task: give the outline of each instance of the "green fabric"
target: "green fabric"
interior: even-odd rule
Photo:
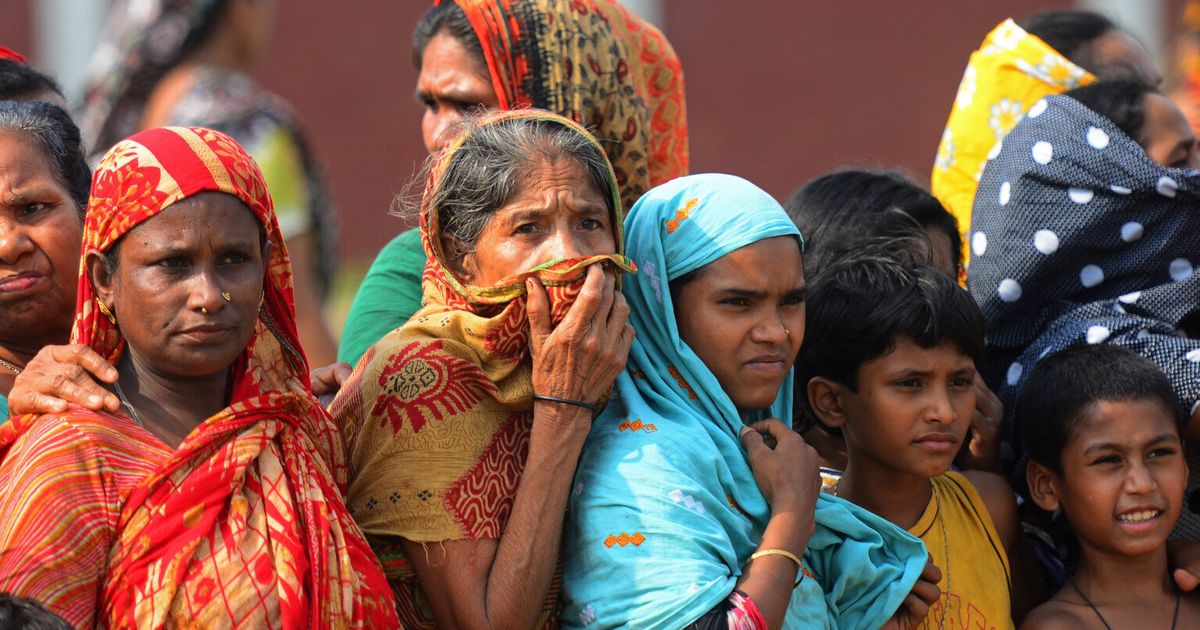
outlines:
[[[0,424],[7,421],[9,413],[7,403],[7,399],[4,395],[0,395]]]
[[[404,324],[421,306],[422,292],[421,280],[426,258],[418,229],[410,229],[396,237],[382,249],[364,277],[348,314],[338,352],[338,361],[355,364],[372,345],[388,333]]]

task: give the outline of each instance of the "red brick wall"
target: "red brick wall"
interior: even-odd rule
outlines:
[[[904,167],[926,185],[943,127],[968,57],[991,28],[1010,15],[1020,17],[1051,8],[1069,8],[1073,3],[1061,0],[1011,0],[1007,2],[946,2],[942,0],[911,0],[907,2],[799,2],[795,0],[760,0],[754,4],[667,0],[667,33],[683,62],[688,96],[692,172],[723,171],[745,176],[782,200],[808,179],[840,166]]]
[[[1005,17],[1074,6],[1072,0],[1009,0],[1005,2],[948,2],[941,0],[822,2],[787,0],[731,1],[665,0],[666,32],[683,60],[686,75],[693,172],[724,171],[743,175],[782,199],[809,178],[842,165],[900,166],[925,182],[966,58],[993,26]],[[291,0],[282,3],[273,45],[256,76],[290,100],[298,110],[330,174],[342,218],[343,257],[348,261],[366,261],[402,226],[386,212],[392,196],[404,186],[425,157],[418,129],[420,108],[411,98],[416,73],[411,66],[410,32],[429,3],[424,0],[360,0],[350,3]],[[30,0],[3,0],[0,43],[31,50]]]

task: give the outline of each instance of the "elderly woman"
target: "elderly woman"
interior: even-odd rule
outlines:
[[[78,627],[380,627],[398,623],[384,575],[342,501],[347,469],[339,431],[308,390],[306,358],[298,348],[288,259],[262,175],[248,154],[227,135],[200,128],[161,128],[140,133],[110,149],[97,169],[83,233],[83,261],[72,337],[115,363],[120,376],[112,385],[122,404],[120,413],[96,413],[75,406],[62,413],[16,417],[0,429],[0,494],[7,501],[0,513],[0,590],[39,601]]]
[[[249,74],[269,48],[278,0],[119,0],[113,3],[104,34],[90,65],[80,125],[95,150],[101,152],[139,130],[168,125],[197,125],[227,132],[251,153],[266,177],[293,263],[296,305],[301,341],[315,366],[331,362],[337,350],[321,314],[322,301],[333,275],[336,235],[335,215],[327,184],[294,112],[285,101],[256,82]]]
[[[413,35],[414,60],[420,71],[415,95],[425,107],[421,128],[426,148],[432,153],[449,140],[444,131],[471,111],[534,107],[552,111],[585,125],[601,141],[617,175],[623,207],[629,208],[649,187],[686,174],[688,153],[682,70],[678,59],[663,34],[614,0],[581,0],[569,3],[550,0],[440,0],[425,14]],[[347,319],[338,354],[339,360],[355,364],[369,346],[408,319],[421,304],[420,271],[426,263],[417,230],[400,234],[381,251],[365,277]]]
[[[370,348],[330,408],[347,435],[352,479],[347,503],[381,560],[396,594],[398,610],[405,627],[547,627],[557,619],[558,580],[555,576],[563,513],[572,476],[591,420],[623,365],[633,336],[624,299],[616,289],[616,273],[632,269],[620,252],[621,206],[615,176],[598,142],[573,121],[537,109],[496,113],[471,126],[434,159],[420,212],[421,234],[429,259],[425,272],[425,308]]]
[[[711,174],[681,178],[651,190],[633,208],[625,225],[628,250],[641,269],[624,287],[638,335],[610,403],[592,425],[569,504],[564,571],[564,627],[701,628],[913,628],[937,596],[935,568],[913,593],[927,561],[924,545],[913,536],[845,500],[820,494],[815,453],[788,425],[792,411],[792,366],[804,336],[806,291],[799,232],[778,202],[740,177]]]
[[[0,421],[7,417],[7,397],[15,377],[44,345],[65,343],[69,337],[74,309],[83,213],[87,203],[90,173],[82,153],[79,131],[64,111],[47,103],[0,102]]]

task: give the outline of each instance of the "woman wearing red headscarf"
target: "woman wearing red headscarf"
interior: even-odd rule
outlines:
[[[72,407],[61,413],[18,417],[0,428],[0,494],[7,502],[0,514],[0,590],[37,600],[78,627],[390,627],[398,624],[385,577],[342,501],[347,469],[340,434],[310,392],[307,363],[297,341],[289,261],[261,172],[243,149],[225,134],[201,128],[162,128],[140,133],[110,149],[96,171],[84,231],[74,340],[110,359],[120,375],[112,387],[123,403],[117,414]]]

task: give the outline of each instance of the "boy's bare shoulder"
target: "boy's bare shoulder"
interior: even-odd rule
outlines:
[[[1076,630],[1082,628],[1089,628],[1094,625],[1095,617],[1091,610],[1053,598],[1049,601],[1037,607],[1028,614],[1020,626],[1020,630]]]

